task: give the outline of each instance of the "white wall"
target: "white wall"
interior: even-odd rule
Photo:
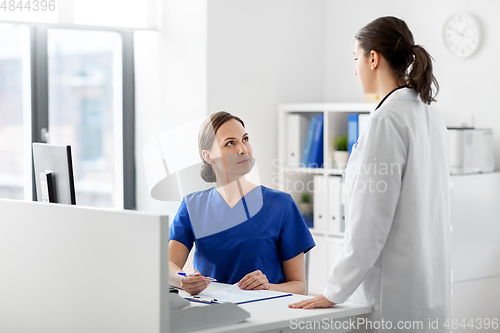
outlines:
[[[142,150],[145,144],[162,132],[183,122],[224,109],[239,116],[245,121],[251,137],[261,180],[264,185],[273,187],[273,160],[277,158],[277,105],[281,103],[306,102],[359,102],[365,100],[360,85],[354,73],[353,49],[355,33],[363,26],[379,16],[394,15],[404,19],[410,27],[417,43],[423,45],[435,59],[435,73],[441,87],[436,106],[449,126],[456,126],[475,115],[475,127],[494,127],[497,170],[500,170],[500,108],[496,102],[496,92],[500,90],[500,63],[492,59],[500,51],[500,22],[497,18],[500,8],[500,0],[423,0],[417,3],[397,0],[368,1],[326,0],[199,0],[186,2],[182,0],[164,0],[162,10],[163,25],[160,32],[138,32],[136,36],[136,64],[137,106],[136,110],[137,202],[139,210],[161,212],[167,209],[165,204],[151,198],[146,183],[142,158]],[[484,38],[480,50],[469,59],[458,59],[447,51],[442,40],[442,27],[449,16],[462,10],[474,14],[482,23]]]
[[[448,126],[457,126],[466,121],[470,123],[473,114],[476,127],[492,127],[494,131],[496,154],[496,170],[500,170],[500,107],[497,98],[500,87],[500,62],[494,60],[500,52],[500,21],[497,16],[500,11],[500,1],[492,0],[439,0],[424,0],[417,2],[395,0],[373,1],[363,0],[355,1],[327,0],[326,7],[325,88],[325,102],[363,102],[364,96],[357,78],[354,74],[354,63],[352,55],[355,34],[363,26],[379,16],[393,15],[405,20],[412,31],[416,43],[424,46],[434,58],[435,74],[441,87],[435,106],[439,110]],[[452,55],[445,47],[442,36],[443,26],[448,17],[459,12],[469,12],[481,21],[483,32],[483,42],[478,52],[469,59],[460,59]]]
[[[273,167],[272,161],[278,157],[277,117],[277,107],[279,103],[294,102],[314,102],[323,100],[324,27],[324,0],[294,0],[210,0],[208,4],[208,63],[207,92],[209,113],[224,110],[240,116],[245,122],[253,146],[261,181],[266,186],[273,186]]]
[[[145,31],[136,32],[134,42],[136,93],[136,167],[137,209],[166,214],[176,210],[178,203],[165,203],[152,198],[147,184],[143,158],[143,150],[145,145],[162,133],[174,127],[206,115],[206,65],[207,61],[206,36],[207,9],[206,0],[163,0],[161,11],[161,27],[159,32]]]
[[[162,9],[162,21],[164,25],[159,32],[137,32],[135,40],[136,74],[136,137],[137,209],[165,214],[175,212],[178,203],[164,203],[151,198],[146,181],[142,152],[145,145],[164,131],[188,121],[221,110],[225,110],[241,117],[245,122],[252,141],[261,181],[264,185],[273,186],[273,160],[277,158],[277,104],[288,102],[314,102],[323,100],[324,26],[323,15],[324,1],[292,0],[199,0],[195,1],[167,0]]]

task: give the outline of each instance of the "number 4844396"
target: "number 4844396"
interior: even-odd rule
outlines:
[[[445,327],[449,329],[455,330],[459,328],[473,330],[492,329],[496,330],[499,326],[499,318],[488,319],[490,318],[474,318],[467,321],[463,318],[460,322],[456,317],[452,319],[447,319],[443,325]]]
[[[0,6],[0,10],[7,11],[49,11],[54,11],[56,8],[56,0],[16,0],[18,1],[12,0],[4,0]]]

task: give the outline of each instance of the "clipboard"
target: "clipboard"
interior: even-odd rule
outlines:
[[[242,290],[235,284],[224,288],[211,292],[203,292],[198,295],[197,299],[192,299],[196,297],[185,298],[189,300],[207,303],[227,303],[242,304],[283,297],[292,296],[292,293],[267,290]]]

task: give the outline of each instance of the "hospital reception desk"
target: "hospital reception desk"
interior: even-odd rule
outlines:
[[[170,332],[170,314],[168,272],[168,217],[133,211],[116,210],[0,199],[0,268],[0,332],[12,333],[105,332]],[[347,303],[332,309],[307,310],[289,309],[286,305],[309,296],[292,295],[285,297],[244,304],[239,306],[250,314],[250,318],[240,323],[203,329],[199,332],[291,332],[309,328],[313,325],[329,325],[338,332],[349,332],[348,326],[357,316],[371,312],[371,306]],[[192,304],[187,309],[197,306]]]
[[[0,332],[12,333],[103,332],[168,332],[170,327],[170,304],[168,276],[168,218],[143,212],[100,209],[85,207],[0,199]],[[453,275],[452,318],[497,318],[500,311],[500,208],[497,201],[500,196],[500,173],[453,176],[451,183],[452,244],[451,253]],[[321,322],[327,323],[348,321],[372,310],[367,305],[345,303],[334,309],[311,310],[288,309],[286,305],[308,296],[293,296],[245,304],[239,306],[252,315],[243,323],[207,328],[203,332],[291,332]]]

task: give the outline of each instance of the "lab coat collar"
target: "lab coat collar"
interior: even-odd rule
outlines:
[[[406,85],[402,86],[395,89],[389,93],[381,100],[377,106],[374,111],[378,110],[387,99],[391,100],[392,99],[414,99],[418,97],[418,96],[412,88],[410,88]]]

